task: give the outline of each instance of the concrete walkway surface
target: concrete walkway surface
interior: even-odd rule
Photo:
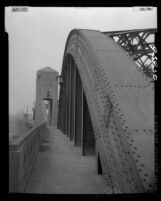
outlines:
[[[96,165],[95,156],[82,156],[80,147],[75,147],[71,141],[59,130],[54,128],[49,128],[49,132],[44,135],[39,154],[36,160],[33,170],[26,187],[25,193],[53,194],[106,194],[107,192],[106,184],[102,175],[98,175],[96,171]]]

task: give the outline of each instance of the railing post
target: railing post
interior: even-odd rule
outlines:
[[[9,192],[15,192],[18,184],[18,161],[19,159],[17,153],[12,151],[9,151]]]

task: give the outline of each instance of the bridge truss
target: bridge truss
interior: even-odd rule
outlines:
[[[158,31],[155,29],[140,29],[138,30],[132,30],[109,32],[103,32],[110,37],[123,48],[136,63],[140,68],[140,69],[144,71],[145,74],[151,78],[153,73],[152,70],[153,63],[152,62],[152,54],[154,51],[151,47],[155,48],[155,33]]]

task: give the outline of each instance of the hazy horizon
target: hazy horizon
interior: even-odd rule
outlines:
[[[130,30],[128,29],[157,28],[157,18],[156,7],[151,11],[138,11],[128,7],[124,8],[110,8],[106,7],[102,8],[89,8],[55,7],[38,7],[40,8],[33,7],[29,7],[27,12],[11,12],[11,7],[6,7],[5,11],[5,26],[9,36],[9,114],[14,115],[23,111],[26,111],[27,105],[29,113],[32,113],[33,102],[35,102],[36,89],[36,72],[47,65],[60,73],[61,71],[64,51],[67,38],[71,30],[76,28],[81,29],[93,29],[101,31]]]

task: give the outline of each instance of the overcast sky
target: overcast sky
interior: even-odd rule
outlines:
[[[73,28],[92,29],[103,31],[127,30],[131,29],[150,28],[157,28],[157,17],[155,8],[151,11],[139,11],[132,8],[91,8],[56,8],[52,7],[40,8],[29,8],[27,12],[11,12],[11,7],[7,7],[5,14],[5,26],[9,36],[9,108],[10,114],[15,114],[29,107],[29,112],[31,112],[32,105],[35,100],[36,78],[36,71],[42,68],[48,66],[56,70],[60,73],[61,72],[64,49],[68,35]]]

